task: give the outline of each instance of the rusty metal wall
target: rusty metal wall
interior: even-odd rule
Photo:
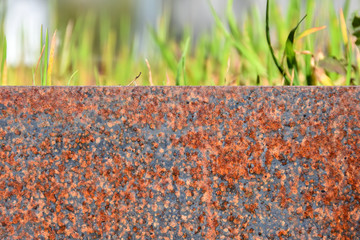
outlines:
[[[360,239],[360,87],[122,87],[0,87],[0,239],[182,239]]]

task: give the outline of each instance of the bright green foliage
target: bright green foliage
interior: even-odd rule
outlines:
[[[2,41],[2,53],[1,60],[0,77],[0,85],[4,84],[4,83],[6,79],[6,62],[7,46],[6,38],[5,35]]]
[[[298,72],[298,66],[296,58],[296,55],[294,47],[294,40],[296,31],[298,28],[300,24],[305,18],[305,16],[290,33],[287,39],[285,49],[285,54],[287,61],[288,68],[290,73],[293,71],[294,71],[294,83],[295,85],[299,85]]]
[[[186,55],[188,51],[190,40],[190,38],[187,38],[184,48],[183,53],[180,60],[178,64],[176,78],[176,85],[179,86],[184,85],[188,85],[187,80],[185,68],[185,63]],[[181,79],[181,75],[182,77],[182,82]]]
[[[48,62],[49,44],[49,35],[48,30],[46,30],[45,39],[44,51],[43,54],[41,58],[41,84],[42,86],[46,86],[47,84],[47,76]],[[42,39],[42,35],[41,38]],[[42,40],[40,41],[42,42]],[[41,32],[42,34],[42,31]]]
[[[212,12],[215,24],[214,30],[209,34],[200,36],[196,39],[189,38],[191,29],[187,30],[181,39],[169,37],[169,18],[166,14],[162,16],[157,27],[149,30],[156,47],[149,52],[147,59],[151,68],[151,82],[150,78],[150,68],[143,57],[137,55],[138,46],[130,41],[134,26],[126,14],[119,16],[123,19],[115,24],[107,12],[99,13],[89,10],[68,22],[52,21],[63,25],[55,26],[40,39],[41,50],[38,64],[29,68],[25,66],[11,67],[6,65],[6,41],[3,32],[3,24],[0,24],[0,80],[3,85],[128,85],[141,72],[141,76],[135,79],[137,85],[285,85],[360,85],[360,17],[353,16],[350,7],[350,0],[345,1],[342,14],[336,11],[330,0],[314,1],[306,1],[304,7],[300,0],[289,0],[287,11],[283,12],[275,0],[268,0],[266,12],[260,12],[257,8],[249,10],[240,23],[233,11],[233,0],[228,0],[225,19],[221,19],[209,2],[209,8]],[[49,35],[52,36],[57,29],[57,50],[53,51],[54,44],[49,42]],[[303,15],[307,15],[306,20],[300,20]]]
[[[39,61],[40,67],[40,74],[41,84],[42,86],[46,86],[47,85],[46,80],[47,76],[47,72],[48,58],[47,60],[48,54],[48,31],[46,28],[45,41],[44,43],[43,34],[43,26],[41,26],[40,37],[40,49],[41,49]],[[36,69],[37,72],[39,66],[39,64]]]
[[[290,85],[290,81],[283,67],[284,66],[281,66],[276,57],[272,45],[270,37],[269,19],[269,0],[267,0],[266,15],[266,35],[267,41],[272,58],[273,59],[276,66],[283,77],[284,77],[285,81],[285,85]]]

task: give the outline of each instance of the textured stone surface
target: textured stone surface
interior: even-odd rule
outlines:
[[[43,239],[111,239],[177,239],[181,238],[206,239],[324,239],[360,239],[360,87],[323,88],[319,87],[147,87],[0,87],[0,238]]]

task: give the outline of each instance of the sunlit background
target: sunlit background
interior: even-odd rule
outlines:
[[[0,8],[1,31],[7,40],[6,50],[7,79],[5,84],[14,85],[24,85],[39,84],[39,63],[45,39],[45,33],[48,29],[49,45],[54,35],[55,62],[52,73],[53,85],[79,84],[84,85],[100,84],[98,85],[125,85],[141,72],[143,73],[140,84],[174,84],[178,62],[181,58],[186,39],[190,39],[191,45],[188,54],[197,54],[197,44],[207,44],[216,34],[215,16],[211,11],[209,1],[222,21],[227,22],[228,0],[128,0],[58,0],[2,0]],[[265,20],[266,0],[235,0],[232,7],[239,27],[246,31],[252,23],[254,28],[259,28],[259,23]],[[360,1],[330,0],[312,1],[318,3],[314,5],[316,14],[311,19],[312,27],[330,25],[331,12],[338,14],[341,8],[348,6],[347,12],[348,20],[359,9]],[[298,9],[288,10],[289,1],[272,0],[282,17],[273,14],[273,23],[284,21],[283,26],[294,26],[306,12],[307,1],[298,1]],[[314,45],[323,50],[322,37],[328,37],[327,33],[318,33],[319,37],[314,39]],[[267,80],[270,75],[254,69],[255,74],[248,73],[244,76],[252,79],[264,75]],[[278,36],[274,30],[274,43],[281,45],[286,39],[287,35]],[[203,62],[197,63],[207,65],[207,52],[204,52]],[[229,62],[225,58],[224,69],[229,71]],[[219,84],[199,81],[189,84]],[[214,77],[212,72],[210,76],[204,75],[197,78]],[[154,79],[148,82],[152,70]],[[297,12],[292,18],[288,13]],[[240,64],[233,61],[233,68]],[[233,78],[240,78],[238,71]],[[217,66],[209,63],[209,69]],[[220,47],[217,51],[227,51]],[[245,82],[241,83],[237,80],[238,84],[248,84]],[[261,28],[259,32],[266,30]]]

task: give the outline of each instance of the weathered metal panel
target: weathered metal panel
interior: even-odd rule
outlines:
[[[0,87],[0,238],[73,239],[84,238],[143,239],[227,239],[231,238],[244,239],[360,239],[360,87],[116,87]]]

